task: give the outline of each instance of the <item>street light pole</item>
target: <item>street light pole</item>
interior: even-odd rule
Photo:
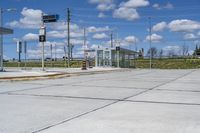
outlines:
[[[0,37],[0,71],[3,71],[3,34],[1,34]],[[13,8],[5,9],[5,10],[2,8],[0,8],[0,20],[1,18],[0,23],[0,27],[3,27],[3,15],[4,11],[8,11],[8,12],[12,11],[16,11],[17,10]]]
[[[152,43],[152,39],[151,37],[152,33],[151,22],[151,17],[149,17],[149,37],[150,51],[150,70],[152,67],[152,45],[151,47]]]
[[[1,34],[0,37],[0,71],[3,71],[3,34]],[[0,27],[3,27],[3,8],[0,8],[0,19],[1,19],[0,23]]]

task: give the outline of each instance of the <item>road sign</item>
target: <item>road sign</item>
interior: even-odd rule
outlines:
[[[2,27],[0,27],[0,33],[1,35],[6,34],[13,34],[13,30],[11,29],[6,28]]]
[[[39,35],[39,42],[46,42],[46,36],[44,35]]]
[[[17,41],[17,52],[20,53],[22,52],[22,42],[21,41]]]
[[[56,15],[44,15],[42,18],[44,23],[57,22],[58,18],[59,20],[59,15],[55,14]]]
[[[116,48],[116,51],[120,51],[120,47],[118,45]]]

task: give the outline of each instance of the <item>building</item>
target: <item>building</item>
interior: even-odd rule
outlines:
[[[132,50],[127,49],[118,47],[114,47],[116,48],[98,48],[95,50],[96,54],[95,61],[95,66],[98,67],[117,67],[126,68],[135,67],[134,60],[137,56],[138,54],[139,53]]]

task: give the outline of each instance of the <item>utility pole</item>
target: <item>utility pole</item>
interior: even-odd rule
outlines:
[[[111,31],[111,48],[113,48],[113,33]]]
[[[57,59],[57,55],[56,51],[57,49],[56,44],[55,42],[54,53],[54,61],[55,63]]]
[[[51,67],[53,67],[53,63],[52,54],[52,44],[50,44],[50,48],[51,58]]]
[[[70,47],[71,45],[71,52],[70,50],[71,53],[70,58],[71,56],[71,60],[73,60],[73,51],[74,45],[71,43]]]
[[[28,42],[24,41],[24,48],[25,60],[25,71],[27,67],[27,43]]]
[[[71,51],[70,53],[71,48],[70,39],[70,15],[71,17],[70,13],[70,9],[68,7],[67,12],[67,16],[69,17],[67,17],[68,31],[68,69],[70,66],[70,55]]]
[[[86,29],[84,27],[84,60],[86,61],[87,60],[86,57]]]
[[[1,34],[0,37],[0,72],[4,71],[3,66],[3,34]],[[16,9],[15,8],[11,8],[7,9],[0,8],[0,27],[3,27],[3,13],[7,11],[8,12],[12,11],[16,11]]]
[[[66,52],[66,46],[64,46],[64,56],[65,68],[67,67],[66,60],[66,55],[67,57]]]
[[[0,71],[3,71],[3,34],[1,34],[0,37],[0,55],[1,53],[0,58],[0,68],[1,66]],[[0,20],[1,18],[0,23],[0,27],[3,27],[3,10],[4,9],[0,8]]]
[[[152,45],[151,47],[152,43],[152,39],[151,37],[152,33],[151,22],[151,17],[149,17],[149,38],[150,52],[150,70],[152,67]]]

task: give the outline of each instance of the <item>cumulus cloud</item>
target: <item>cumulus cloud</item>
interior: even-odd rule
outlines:
[[[98,33],[94,34],[92,38],[95,39],[105,39],[109,37],[107,34],[103,33]]]
[[[110,30],[109,26],[101,27],[99,27],[91,26],[87,28],[87,32],[92,33],[99,32],[103,32],[110,31]]]
[[[129,36],[125,37],[124,41],[130,44],[131,43],[135,43],[139,42],[139,39],[137,37],[133,36]]]
[[[120,3],[120,7],[134,8],[143,7],[145,7],[149,5],[150,4],[148,0],[127,0],[129,1]]]
[[[139,39],[136,37],[132,35],[133,36],[128,36],[121,40],[120,43],[121,41],[121,46],[124,46],[133,45],[139,42]]]
[[[115,4],[111,4],[101,3],[103,4],[99,4],[97,7],[98,10],[103,11],[107,11],[111,10],[115,8]]]
[[[34,29],[38,29],[40,25],[41,21],[41,16],[42,12],[41,10],[33,9],[29,9],[25,7],[26,8],[23,8],[21,12],[22,18],[21,17],[19,21],[16,21],[16,20],[6,24],[8,26],[15,28],[23,28]]]
[[[127,20],[132,21],[138,19],[140,17],[137,11],[135,11],[137,10],[133,8],[121,7],[115,10],[114,11],[113,16],[114,18],[118,18]]]
[[[189,34],[185,34],[184,37],[185,40],[192,40],[197,39],[197,36],[192,33],[187,33]]]
[[[102,12],[100,12],[98,16],[98,18],[105,18],[107,16]]]
[[[173,4],[172,4],[169,2],[164,5],[161,5],[157,3],[153,4],[152,7],[158,10],[165,9],[173,9],[174,8]]]
[[[181,53],[182,48],[180,46],[176,45],[170,45],[168,46],[167,46],[162,49],[165,55],[172,56],[176,55],[180,55]]]
[[[67,33],[64,31],[49,31],[48,33],[47,31],[47,36],[50,38],[66,38],[67,37]]]
[[[164,39],[163,38],[161,35],[153,34],[151,36],[151,41],[157,43],[155,42],[160,42]],[[145,40],[146,41],[150,41],[150,36],[148,35]]]
[[[34,41],[39,39],[38,34],[29,33],[25,35],[24,35],[22,39],[26,41]]]
[[[178,32],[193,32],[195,30],[199,30],[200,28],[200,23],[196,21],[185,19],[181,19],[179,20],[174,20],[169,23],[168,26],[171,31]]]
[[[89,0],[89,3],[93,4],[97,4],[97,9],[100,11],[109,11],[114,9],[116,5],[114,4],[114,0]]]
[[[113,0],[89,0],[89,3],[93,4],[106,3],[113,3],[115,1]]]
[[[167,23],[163,21],[164,22],[161,22],[153,26],[152,29],[153,32],[157,32],[162,31],[166,28],[167,28]]]

